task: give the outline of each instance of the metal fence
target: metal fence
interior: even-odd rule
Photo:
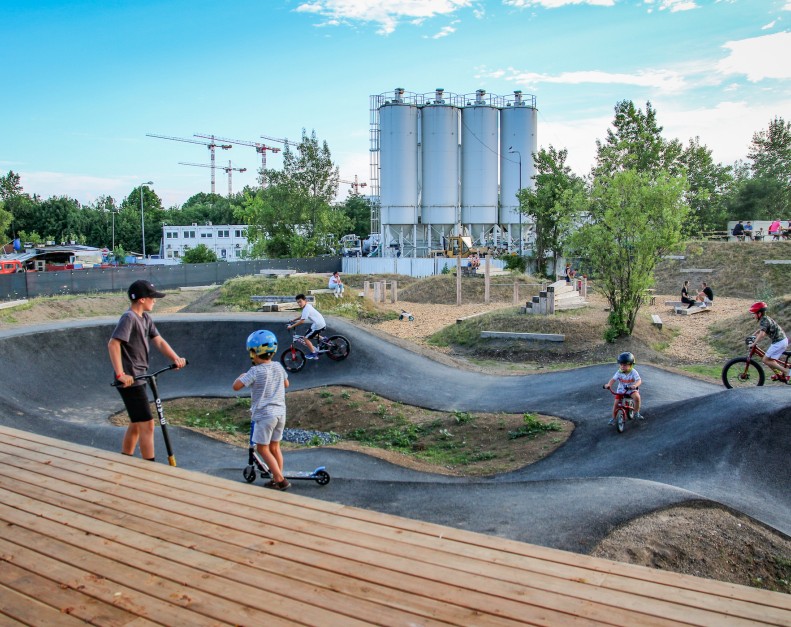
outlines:
[[[293,269],[301,272],[326,273],[341,269],[340,257],[317,257],[305,259],[278,259],[196,264],[162,265],[140,265],[52,272],[30,272],[0,275],[0,300],[10,300],[62,294],[73,294],[112,291],[125,291],[131,283],[139,279],[150,280],[157,288],[172,289],[182,287],[220,284],[229,279],[239,276],[257,274],[264,269]]]

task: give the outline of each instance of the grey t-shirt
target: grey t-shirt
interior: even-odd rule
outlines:
[[[147,312],[140,317],[130,309],[122,315],[111,337],[121,341],[121,355],[124,372],[132,377],[146,374],[149,363],[149,341],[160,335],[152,319]],[[145,381],[135,381],[135,385],[145,385]]]

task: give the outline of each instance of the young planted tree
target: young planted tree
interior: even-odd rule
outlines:
[[[571,229],[576,209],[576,197],[584,190],[584,181],[572,173],[571,169],[566,163],[568,152],[564,149],[559,151],[550,145],[548,149],[542,149],[533,155],[536,171],[534,189],[524,188],[519,193],[520,210],[533,218],[535,225],[535,234],[534,253],[539,274],[547,275],[547,254],[551,253],[556,268],[558,258],[562,255],[564,242]]]
[[[658,260],[682,240],[682,225],[689,209],[684,201],[686,182],[684,178],[661,172],[651,175],[631,170],[624,170],[608,176],[597,176],[587,201],[590,220],[572,235],[569,243],[572,251],[586,260],[595,278],[597,287],[606,297],[610,306],[610,313],[605,337],[609,341],[632,333],[638,312],[645,299],[645,290],[653,285],[653,273]]]
[[[183,255],[182,259],[183,263],[210,263],[218,261],[217,255],[204,244],[200,244],[186,251]]]

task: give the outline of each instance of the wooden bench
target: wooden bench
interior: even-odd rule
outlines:
[[[543,341],[564,342],[566,336],[562,334],[532,333],[508,332],[486,331],[482,331],[480,338],[501,339],[514,339],[532,341]]]
[[[650,305],[655,305],[656,303],[656,293],[655,295],[656,290],[654,289],[646,289],[645,292]]]
[[[652,314],[651,319],[652,317],[652,324],[659,329],[662,329],[663,325],[663,323],[659,315],[657,314]]]
[[[308,294],[312,295],[319,294],[334,294],[336,290],[329,288],[324,288],[322,289],[318,289],[310,290],[309,289]]]
[[[261,303],[259,311],[266,312],[290,311],[302,309],[295,301],[293,295],[286,296],[280,295],[267,295],[261,296],[255,295],[250,297],[252,302]],[[307,296],[306,300],[311,303],[315,302],[315,296]]]
[[[679,315],[692,315],[700,313],[707,312],[711,310],[711,306],[701,307],[697,304],[696,304],[691,307],[687,308],[686,306],[680,307],[675,307],[675,313]]]

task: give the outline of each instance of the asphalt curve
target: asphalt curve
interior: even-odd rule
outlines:
[[[692,501],[712,501],[748,515],[787,535],[791,535],[791,474],[788,469],[791,434],[791,387],[775,385],[745,390],[731,390],[642,365],[645,422],[630,424],[622,436],[606,425],[612,400],[601,387],[615,369],[611,364],[564,372],[501,377],[455,369],[386,342],[340,319],[329,320],[331,331],[349,337],[352,354],[345,362],[310,361],[302,372],[290,375],[292,390],[328,385],[346,385],[370,391],[390,399],[438,410],[540,412],[572,420],[577,427],[568,442],[550,457],[517,471],[487,479],[457,479],[411,471],[362,454],[328,449],[312,449],[287,453],[287,468],[308,470],[325,464],[333,479],[325,488],[307,480],[291,488],[303,495],[583,553],[618,525],[656,509]],[[0,424],[111,451],[119,450],[123,428],[110,425],[107,416],[123,408],[118,395],[109,385],[113,378],[105,346],[116,319],[96,319],[0,331],[3,376],[0,382]],[[162,334],[191,363],[187,369],[164,373],[158,381],[161,398],[234,396],[231,383],[249,364],[243,345],[248,334],[261,327],[275,331],[282,346],[287,341],[282,314],[200,315],[155,316]],[[247,452],[185,430],[170,427],[178,466],[241,482]],[[165,364],[156,355],[151,368]],[[159,458],[164,461],[164,450],[158,439]]]

